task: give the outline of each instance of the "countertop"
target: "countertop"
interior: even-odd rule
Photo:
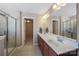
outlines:
[[[63,54],[69,52],[69,51],[74,51],[74,50],[78,49],[78,43],[75,40],[71,40],[72,43],[74,41],[73,45],[70,45],[68,43],[66,44],[66,43],[64,43],[65,41],[63,38],[64,42],[59,42],[57,37],[60,37],[58,35],[50,34],[50,35],[49,34],[41,34],[41,33],[38,33],[38,34],[58,55]],[[69,40],[66,41],[70,42]],[[73,45],[75,45],[74,47]],[[66,38],[65,38],[66,39]],[[75,47],[76,46],[76,47]]]

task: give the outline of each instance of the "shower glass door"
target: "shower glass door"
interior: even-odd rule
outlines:
[[[8,47],[7,45],[8,49],[8,55],[13,51],[16,46],[15,47],[16,43],[16,36],[14,35],[16,35],[15,31],[16,33],[16,29],[15,25],[16,27],[15,23],[15,19],[11,17],[8,17]]]
[[[7,45],[6,43],[7,41],[7,18],[4,14],[0,13],[0,37],[6,36],[4,37],[6,38],[1,40],[0,38],[0,56],[6,55],[7,51],[7,47],[6,49]]]

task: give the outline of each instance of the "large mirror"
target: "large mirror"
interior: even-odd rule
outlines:
[[[53,26],[52,30],[53,34],[55,34],[63,36],[74,39],[77,39],[77,34],[76,21],[76,4],[74,3],[68,3],[63,6],[58,10],[56,10],[56,11],[52,13],[52,23],[53,25],[52,28]]]

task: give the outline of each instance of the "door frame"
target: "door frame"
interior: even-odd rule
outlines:
[[[22,17],[22,46],[26,45],[25,44],[24,40],[25,42],[25,31],[24,24],[25,26],[24,22],[25,24],[25,19],[24,18],[28,19],[32,19],[33,21],[33,41],[32,39],[33,43],[33,46],[35,44],[34,40],[35,38],[34,33],[34,29],[35,25],[34,27],[35,21],[35,17],[30,17],[24,16],[26,17]]]

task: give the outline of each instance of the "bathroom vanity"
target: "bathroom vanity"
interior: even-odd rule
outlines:
[[[48,35],[50,34],[42,34],[38,33],[38,44],[43,56],[76,56],[77,55],[78,43],[76,41],[72,41],[71,39],[71,41],[67,41],[67,39],[66,38],[62,38],[63,40],[64,41],[60,40],[58,40],[62,37],[57,35],[52,34]],[[60,38],[59,39],[59,37],[60,37]],[[66,40],[65,41],[65,39],[66,39]],[[69,39],[68,38],[68,40],[69,40]],[[64,42],[65,42],[65,43],[64,44]],[[66,44],[66,42],[67,42],[67,43]],[[69,45],[69,43],[70,43],[70,44]]]

